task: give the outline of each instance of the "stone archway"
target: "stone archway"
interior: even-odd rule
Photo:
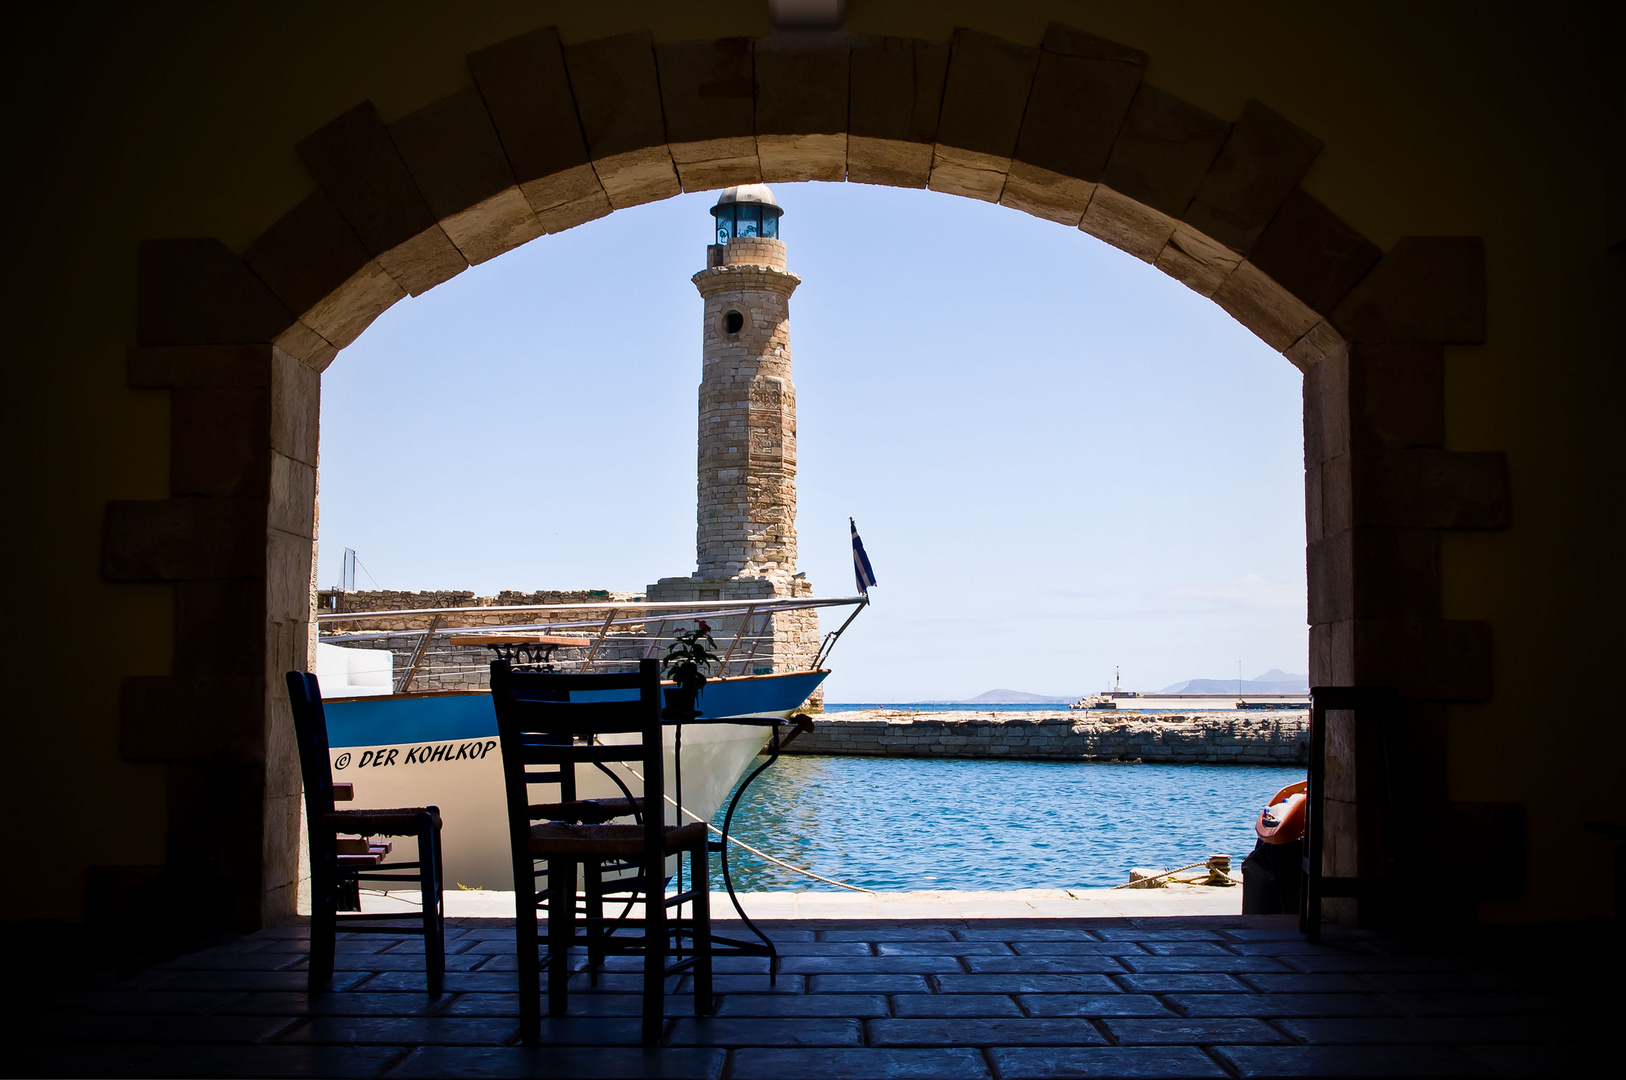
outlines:
[[[951,43],[816,33],[657,44],[644,32],[563,46],[553,29],[538,30],[470,55],[471,86],[389,124],[365,101],[302,140],[297,150],[318,186],[239,255],[217,239],[150,240],[139,252],[139,338],[127,361],[130,385],[172,390],[170,499],[108,504],[102,566],[108,580],[175,583],[175,671],[124,682],[120,746],[126,759],[167,762],[171,826],[167,870],[172,884],[217,895],[216,914],[249,927],[293,912],[300,789],[279,673],[309,664],[320,372],[388,306],[533,238],[680,192],[762,181],[831,180],[918,187],[992,201],[1087,232],[1153,264],[1214,301],[1303,370],[1311,681],[1398,685],[1404,701],[1405,793],[1418,819],[1505,847],[1516,842],[1517,804],[1449,804],[1444,779],[1444,702],[1491,696],[1489,624],[1441,618],[1440,531],[1505,527],[1509,515],[1504,456],[1444,450],[1444,345],[1484,340],[1484,252],[1476,237],[1406,237],[1384,254],[1298,186],[1321,143],[1257,101],[1226,121],[1143,82],[1144,54],[1054,23],[1036,47],[960,29]],[[1367,818],[1373,772],[1343,719],[1334,718],[1330,872],[1372,874],[1386,857]],[[262,835],[258,852],[233,839]]]

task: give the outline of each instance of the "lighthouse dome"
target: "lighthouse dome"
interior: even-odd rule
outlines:
[[[711,213],[715,220],[715,244],[724,245],[737,238],[779,238],[779,220],[784,211],[776,204],[771,190],[764,184],[749,184],[724,189]]]

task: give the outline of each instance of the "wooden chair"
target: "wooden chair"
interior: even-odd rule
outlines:
[[[439,810],[434,806],[393,809],[336,809],[325,714],[316,675],[292,670],[285,676],[292,708],[304,784],[311,877],[311,945],[308,989],[312,995],[321,991],[333,974],[337,929],[358,933],[420,934],[424,939],[428,994],[440,995],[444,971],[444,905]],[[422,901],[421,926],[380,925],[381,921],[398,920],[409,916],[339,913],[344,894],[357,887],[360,881],[418,881]],[[416,836],[418,862],[383,864],[392,845],[366,837]],[[361,839],[348,839],[342,834],[357,834]]]
[[[707,827],[702,821],[679,826],[665,824],[660,676],[656,660],[643,659],[637,672],[617,674],[571,674],[514,670],[506,659],[491,664],[491,685],[501,743],[516,892],[516,943],[520,981],[521,1037],[535,1041],[540,1030],[538,909],[547,912],[547,990],[550,1014],[568,1010],[569,951],[573,945],[585,945],[590,963],[609,953],[643,955],[642,1042],[657,1042],[664,1025],[664,982],[668,976],[692,967],[696,1015],[712,1011],[712,988]],[[624,799],[578,800],[578,768],[599,769],[614,777],[610,763],[624,763],[643,777],[643,797],[635,799],[623,783]],[[691,859],[691,889],[666,897],[666,859],[684,853]],[[622,918],[605,919],[603,903],[609,893],[642,894],[642,919],[629,918],[632,894]],[[530,789],[537,784],[555,788],[557,801],[532,803]],[[692,925],[669,919],[666,909],[692,903]],[[578,866],[583,871],[585,902],[578,935]],[[633,867],[633,876],[606,880],[605,873],[623,865]],[[604,736],[630,736],[631,741],[605,742]],[[546,891],[536,890],[537,877],[546,876]],[[633,817],[634,823],[612,824],[616,817]],[[595,701],[571,697],[592,691]]]

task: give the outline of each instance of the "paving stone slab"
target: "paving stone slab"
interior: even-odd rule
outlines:
[[[868,1045],[879,1047],[915,1046],[987,1046],[1010,1045],[1035,1046],[1047,1045],[1062,1046],[1106,1045],[1106,1040],[1088,1020],[1074,1017],[1042,1017],[994,1018],[941,1017],[935,1018],[882,1019],[867,1021]]]
[[[139,1013],[200,1014],[220,1009],[244,997],[243,993],[234,991],[189,991],[160,989],[139,991],[102,991],[18,994],[12,1007],[20,1013],[51,1012],[98,1014]]]
[[[1012,946],[1002,941],[988,940],[963,940],[948,942],[879,942],[876,947],[880,957],[989,955],[1008,956],[1013,954]]]
[[[1118,986],[1103,974],[1020,973],[954,974],[934,976],[939,993],[986,993],[1031,994],[1060,993],[1066,994],[1118,992]]]
[[[721,994],[802,994],[808,991],[808,976],[781,972],[775,983],[770,984],[767,973],[757,974],[716,974],[713,979],[714,992]],[[677,994],[692,994],[692,977],[685,975],[676,988]],[[641,984],[630,988],[634,991],[641,990]]]
[[[1021,940],[1010,943],[1018,955],[1043,956],[1095,955],[1104,956],[1146,955],[1148,951],[1135,941],[1109,941],[1081,940],[1037,941]]]
[[[370,954],[383,952],[400,943],[397,939],[368,938],[359,936],[354,938],[335,940],[335,953],[363,953]],[[310,947],[308,936],[294,938],[274,938],[257,942],[253,951],[259,953],[289,953],[308,954]],[[452,943],[448,941],[448,951]]]
[[[1227,1072],[1199,1049],[1188,1047],[1128,1047],[1034,1048],[995,1048],[988,1052],[1002,1080],[1072,1080],[1082,1078],[1191,1078],[1225,1077]]]
[[[1433,1043],[1444,1044],[1561,1041],[1580,1032],[1575,1025],[1561,1025],[1551,1018],[1464,1016],[1338,1019],[1290,1019],[1281,1021],[1279,1026],[1300,1041],[1309,1044],[1368,1044]]]
[[[1092,1018],[1115,1017],[1176,1017],[1156,996],[1148,994],[1121,994],[1053,994],[1023,995],[1018,999],[1022,1008],[1031,1016],[1079,1016]]]
[[[741,1049],[733,1052],[730,1064],[730,1080],[892,1080],[981,1080],[991,1075],[981,1052],[971,1048],[923,1049],[862,1048],[858,1049]]]
[[[786,957],[781,964],[781,973],[814,975],[833,974],[917,974],[956,973],[964,971],[957,956],[934,954],[909,954],[860,957],[818,957],[806,956]],[[972,962],[1000,958],[973,957]]]
[[[80,1014],[33,1014],[28,1017],[26,1030],[31,1041],[60,1042],[215,1044],[220,1043],[253,1043],[268,1039],[295,1022],[292,1017],[206,1016],[132,1014],[99,1015],[92,1019]]]
[[[874,973],[870,974],[821,974],[808,977],[808,992],[841,994],[852,993],[905,994],[930,992],[925,976],[917,974],[893,973]],[[964,975],[947,975],[939,978],[964,978]]]
[[[1202,941],[1180,940],[1168,941],[1154,940],[1140,943],[1146,952],[1160,956],[1233,956],[1244,953],[1243,949],[1232,944],[1215,941]]]
[[[1291,955],[1349,955],[1351,950],[1338,946],[1323,944],[1314,944],[1300,940],[1241,940],[1228,943],[1228,947],[1238,954],[1282,956]]]
[[[737,1047],[799,1047],[808,1046],[837,1047],[862,1045],[862,1025],[858,1019],[847,1017],[802,1018],[798,1017],[718,1018],[690,1018],[678,1018],[673,1024],[666,1040],[672,1046],[695,1045]]]
[[[1299,974],[1243,973],[1236,977],[1259,991],[1270,993],[1367,993],[1374,988],[1357,976],[1346,974]]]
[[[423,972],[426,968],[426,961],[421,949],[413,952],[387,952],[375,954],[339,953],[335,958],[334,971],[359,971],[382,972],[402,971]],[[445,958],[446,972],[466,972],[482,967],[490,961],[499,958],[477,953],[448,954]],[[300,957],[298,964],[299,969],[308,969],[308,957]]]
[[[1284,1036],[1260,1020],[1247,1018],[1133,1019],[1110,1019],[1103,1021],[1116,1042],[1122,1045],[1177,1045],[1264,1044],[1288,1042]]]
[[[1305,936],[1295,927],[1271,928],[1245,928],[1227,929],[1219,935],[1226,940],[1247,941],[1303,941]]]
[[[621,994],[586,994],[572,993],[568,1000],[567,1017],[615,1017],[642,1016],[642,996]],[[481,1017],[518,1017],[518,994],[472,993],[458,995],[442,1008],[439,1015]],[[668,994],[663,1009],[667,1017],[694,1015],[694,996]],[[543,1009],[547,1005],[543,996]]]
[[[884,942],[928,941],[949,942],[957,940],[950,929],[939,926],[906,927],[881,927],[870,929],[831,929],[818,931],[818,940],[840,942]]]
[[[1025,974],[1050,973],[1077,974],[1123,974],[1126,968],[1116,957],[1097,955],[1043,956],[1023,955],[1019,956],[970,956],[963,959],[972,973]]]
[[[280,1044],[263,1046],[177,1046],[168,1048],[143,1064],[136,1074],[160,1077],[303,1077],[375,1077],[387,1064],[406,1051],[400,1047],[303,1046]]]
[[[1388,1047],[1362,1046],[1298,1046],[1284,1047],[1262,1046],[1216,1048],[1215,1054],[1228,1062],[1238,1075],[1245,1078],[1302,1077],[1425,1077],[1493,1075],[1488,1066],[1454,1049],[1436,1046]]]
[[[1283,956],[1281,962],[1292,968],[1307,973],[1344,972],[1368,973],[1465,971],[1469,966],[1468,961],[1456,956],[1346,954]]]
[[[219,1010],[221,1014],[298,1016],[393,1016],[416,1017],[436,1015],[456,1000],[445,996],[430,998],[427,994],[350,992],[309,995],[303,992],[284,991],[257,993],[241,996]]]
[[[898,1017],[911,1018],[978,1017],[982,1018],[1019,1017],[1026,1015],[1011,996],[999,994],[937,994],[929,995],[901,994],[892,996],[892,1014]]]
[[[887,998],[879,994],[835,994],[829,995],[751,994],[724,995],[714,1015],[721,1017],[877,1017],[890,1015]]]
[[[306,951],[291,953],[248,952],[237,950],[221,949],[191,954],[156,966],[163,969],[195,971],[261,971],[268,972],[286,969],[303,963],[306,958]]]
[[[992,940],[1006,942],[1070,941],[1097,941],[1088,930],[1077,926],[1057,927],[1035,926],[1000,926],[974,925],[953,931],[956,937],[965,941]]]
[[[513,972],[447,972],[443,981],[444,993],[487,992],[518,992],[517,975]],[[357,982],[356,986],[369,992],[425,992],[425,975],[421,972],[399,971],[387,971],[372,976],[363,983]]]
[[[1287,972],[1293,970],[1275,959],[1268,957],[1248,957],[1229,955],[1217,956],[1126,956],[1121,958],[1124,965],[1134,972],[1143,973],[1206,972],[1223,973],[1264,972]]]
[[[1207,940],[1212,941],[1222,940],[1218,930],[1198,927],[1173,927],[1152,929],[1134,926],[1118,928],[1092,928],[1093,932],[1103,940],[1117,941],[1158,942]]]
[[[1361,972],[1357,975],[1362,981],[1380,991],[1395,993],[1505,992],[1525,991],[1529,989],[1525,982],[1509,974],[1494,972],[1462,971],[1446,972]]]
[[[185,971],[168,974],[158,985],[167,990],[225,990],[249,992],[304,991],[308,985],[308,975],[304,970],[267,972],[241,971]],[[329,991],[346,991],[374,977],[370,972],[336,972],[328,984]],[[424,993],[423,976],[402,974],[401,978],[416,984],[402,987]]]
[[[865,956],[874,955],[870,943],[858,941],[820,941],[806,940],[781,941],[777,936],[770,936],[780,957],[797,956]],[[751,940],[747,934],[745,940]]]
[[[1146,973],[1115,976],[1115,981],[1130,992],[1158,994],[1180,992],[1206,993],[1236,993],[1247,992],[1250,988],[1231,975],[1220,973]]]
[[[496,1048],[419,1047],[384,1075],[394,1079],[458,1077],[462,1080],[481,1080],[501,1078],[543,1078],[547,1080],[577,1080],[582,1077],[615,1077],[630,1080],[718,1080],[723,1070],[727,1051],[711,1048],[576,1047],[517,1046]]]
[[[1330,993],[1292,994],[1194,994],[1172,993],[1165,996],[1165,1001],[1184,1015],[1198,1017],[1327,1017],[1392,1015],[1393,1011],[1374,996]]]
[[[278,1042],[344,1045],[501,1045],[512,1040],[518,1033],[517,1021],[507,1018],[432,1017],[365,1017],[323,1016],[310,1019],[282,1034]],[[614,1035],[625,1036],[637,1023],[626,1019],[550,1018],[568,1037],[564,1041],[588,1044],[623,1041]]]

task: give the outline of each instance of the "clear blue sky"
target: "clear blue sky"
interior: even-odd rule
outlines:
[[[873,602],[836,649],[827,688],[830,701],[961,699],[997,687],[1068,696],[1103,688],[1121,664],[1125,688],[1155,689],[1184,679],[1307,671],[1300,378],[1296,370],[1217,307],[1155,269],[1080,232],[990,204],[929,192],[840,184],[775,185],[791,269],[804,279],[791,301],[791,342],[798,399],[800,564],[821,596],[853,593],[846,516],[855,516],[879,580]],[[334,583],[343,547],[359,551],[361,587],[416,589],[641,588],[660,577],[692,573],[701,300],[688,278],[703,266],[716,192],[702,192],[628,210],[522,247],[391,309],[335,361],[322,380],[319,583]]]

